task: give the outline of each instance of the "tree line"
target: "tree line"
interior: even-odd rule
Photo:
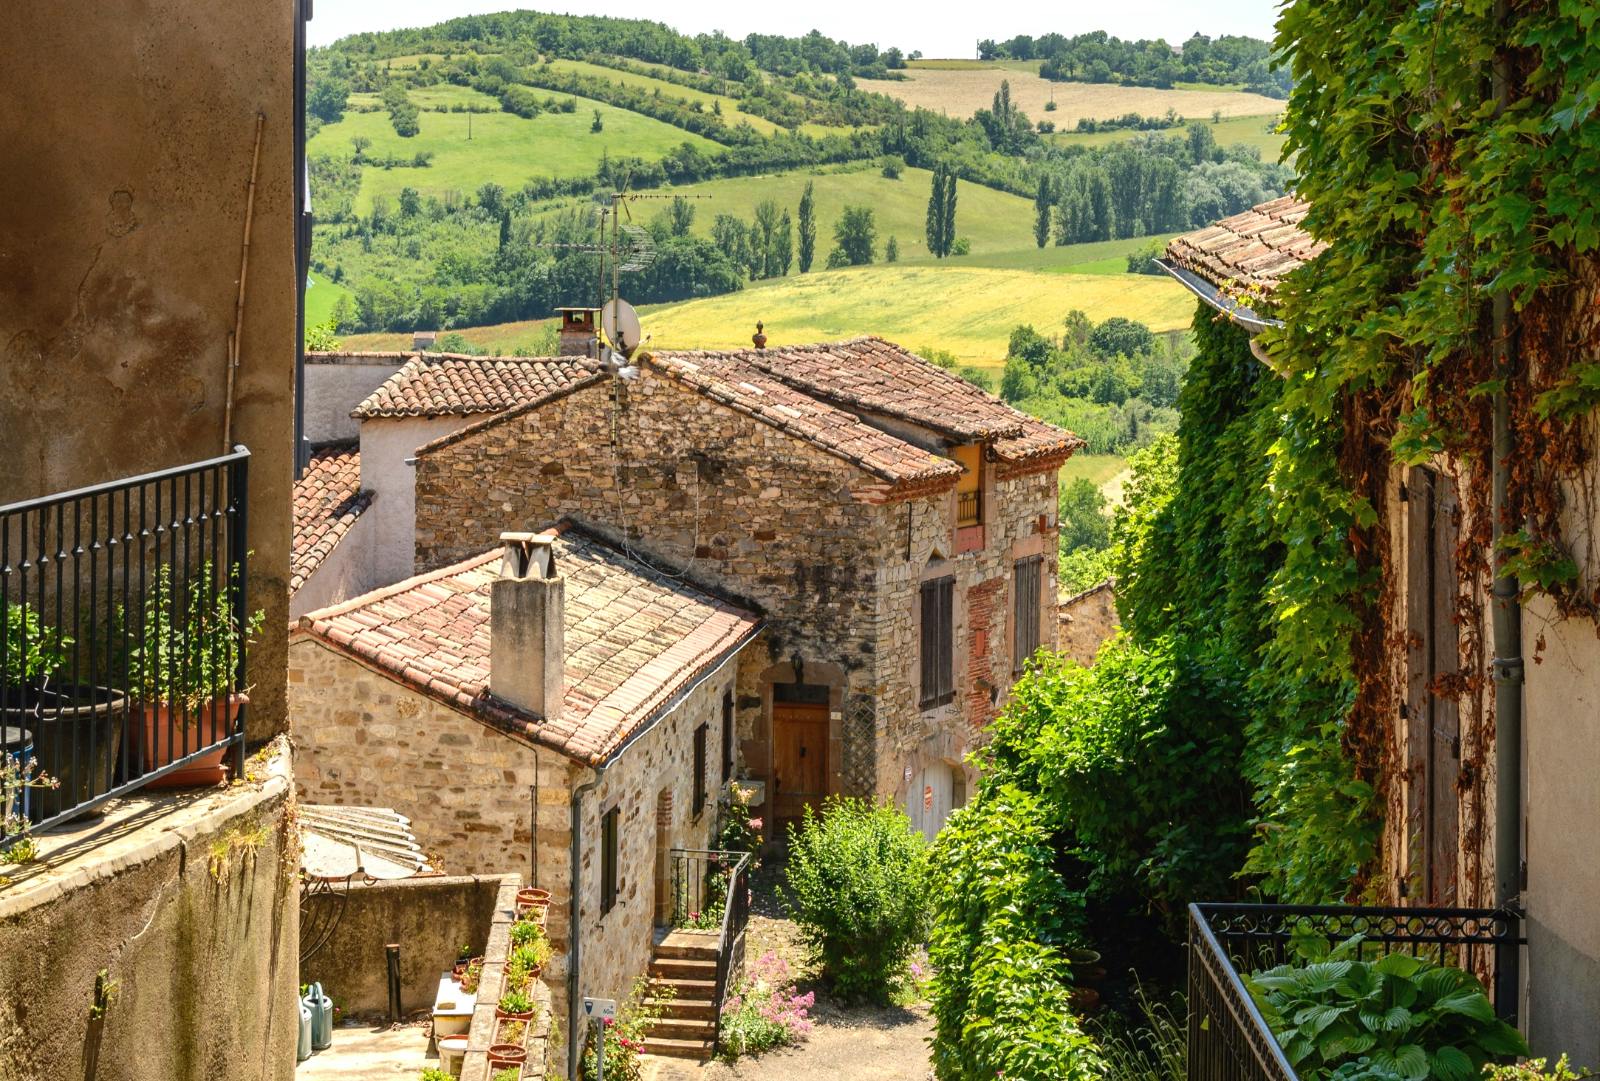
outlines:
[[[1197,33],[1176,50],[1162,39],[1123,40],[1100,30],[1068,37],[1055,32],[1038,36],[1020,35],[999,43],[989,38],[977,44],[979,59],[1042,60],[1040,76],[1056,81],[1080,81],[1170,88],[1181,81],[1223,85],[1242,85],[1248,91],[1285,99],[1292,84],[1287,66],[1275,66],[1270,43],[1246,36],[1223,35],[1213,38]]]

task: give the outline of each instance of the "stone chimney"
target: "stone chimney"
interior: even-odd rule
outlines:
[[[569,307],[558,309],[561,319],[559,339],[559,356],[591,356],[591,345],[598,332],[598,309],[588,308]]]
[[[503,556],[499,578],[490,585],[490,693],[505,703],[549,721],[558,718],[564,697],[564,578],[556,573],[551,533],[502,533]]]

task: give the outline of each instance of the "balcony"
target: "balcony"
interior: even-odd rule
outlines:
[[[1518,921],[1507,913],[1484,909],[1404,908],[1231,904],[1190,904],[1189,909],[1188,966],[1188,1077],[1193,1081],[1296,1081],[1297,1075],[1250,996],[1241,976],[1290,960],[1290,942],[1310,936],[1334,946],[1360,935],[1359,957],[1366,961],[1399,951],[1457,966],[1485,981],[1489,998],[1500,1018],[1515,1024],[1517,1003],[1514,954],[1524,939],[1517,937]]]
[[[958,491],[956,495],[957,524],[955,549],[957,553],[979,550],[985,546],[985,533],[983,523],[983,502],[981,489],[969,491]]]
[[[0,848],[20,842],[30,831],[57,825],[142,788],[214,785],[243,772],[245,647],[261,616],[246,614],[247,563],[245,514],[249,452],[240,447],[219,458],[0,507]]]

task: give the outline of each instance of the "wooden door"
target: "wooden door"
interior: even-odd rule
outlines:
[[[828,746],[829,726],[827,705],[773,703],[774,738],[774,817],[780,820],[799,818],[805,806],[810,805],[818,809],[828,792]]]
[[[1407,565],[1408,682],[1405,715],[1408,751],[1409,799],[1410,885],[1421,893],[1412,900],[1435,905],[1456,905],[1459,835],[1460,722],[1458,701],[1451,694],[1438,694],[1443,680],[1459,670],[1459,631],[1456,618],[1455,552],[1459,535],[1460,510],[1454,480],[1418,466],[1410,471],[1405,494],[1408,524]]]
[[[953,807],[954,791],[954,771],[948,763],[937,762],[913,774],[907,793],[907,810],[913,824],[929,842],[933,841],[947,820]]]

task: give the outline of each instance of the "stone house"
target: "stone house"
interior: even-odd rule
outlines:
[[[445,567],[481,549],[482,538],[573,516],[638,558],[742,601],[765,616],[766,632],[737,664],[737,761],[762,791],[762,813],[782,822],[831,794],[875,795],[900,802],[930,837],[964,797],[969,775],[964,762],[1034,648],[1056,645],[1057,470],[1080,442],[889,342],[863,338],[833,344],[723,352],[660,352],[636,355],[639,377],[627,382],[589,372],[581,359],[525,362],[518,402],[468,424],[461,419],[490,398],[507,361],[408,362],[362,405],[362,480],[379,472],[368,424],[414,424],[400,443],[415,463],[414,493],[403,517],[414,523],[416,568]],[[421,444],[421,420],[451,430]]]
[[[546,978],[568,977],[568,996],[556,996],[557,1013],[568,1014],[575,996],[623,997],[648,964],[654,928],[669,915],[669,852],[711,847],[718,789],[728,778],[729,762],[717,753],[732,712],[738,660],[762,629],[759,616],[662,571],[578,525],[567,521],[541,533],[507,535],[500,545],[301,617],[290,634],[289,683],[297,785],[302,799],[333,804],[387,806],[405,814],[435,863],[454,873],[519,872],[524,882],[551,891],[550,931],[559,956]]]
[[[1592,618],[1562,614],[1547,596],[1535,593],[1511,602],[1520,623],[1496,662],[1488,574],[1459,574],[1463,557],[1486,567],[1464,494],[1472,483],[1470,463],[1442,452],[1419,466],[1391,462],[1375,483],[1385,603],[1374,609],[1388,653],[1381,679],[1390,710],[1380,800],[1385,815],[1376,888],[1383,903],[1423,907],[1508,907],[1527,938],[1511,988],[1535,1053],[1590,1063],[1600,1056],[1600,843],[1600,833],[1580,825],[1600,820],[1600,643]],[[1274,324],[1270,297],[1276,282],[1327,248],[1300,228],[1309,206],[1291,195],[1172,240],[1165,255],[1170,273],[1251,336]],[[1575,268],[1573,319],[1564,348],[1590,351],[1600,336],[1600,265],[1592,260]],[[1561,523],[1566,536],[1594,536],[1592,497],[1563,481]],[[1595,589],[1600,573],[1592,551],[1573,554],[1583,592]],[[1505,684],[1498,719],[1494,676]]]

